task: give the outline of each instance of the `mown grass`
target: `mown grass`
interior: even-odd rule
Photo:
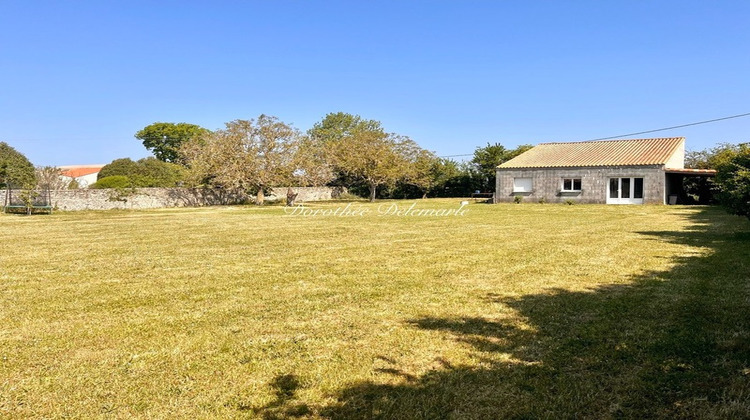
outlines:
[[[4,237],[0,266],[0,417],[299,418],[641,418],[648,417],[737,418],[750,416],[750,224],[716,209],[657,206],[470,205],[464,217],[401,217],[376,215],[379,204],[355,203],[372,211],[363,217],[291,217],[280,207],[236,207],[71,213],[48,216],[0,216],[0,231]],[[458,208],[458,200],[417,201],[419,208]],[[309,204],[311,208],[333,209],[346,203]]]

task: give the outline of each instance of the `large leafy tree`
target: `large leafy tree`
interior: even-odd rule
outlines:
[[[340,112],[329,114],[309,131],[310,139],[326,152],[327,163],[343,177],[363,182],[369,190],[370,201],[374,201],[379,187],[394,184],[399,180],[408,176],[410,168],[410,155],[414,149],[414,143],[406,137],[386,133],[379,121],[363,119],[359,116]]]
[[[737,147],[735,152],[725,154],[724,159],[720,159],[718,165],[716,166],[717,174],[715,182],[719,189],[719,198],[720,202],[730,213],[738,215],[745,216],[750,220],[750,145],[745,144]]]
[[[35,168],[25,156],[4,142],[0,142],[0,187],[4,188],[9,186],[12,188],[33,188],[36,181]]]
[[[197,125],[185,123],[174,123],[156,122],[147,126],[135,134],[136,138],[142,141],[143,145],[154,154],[156,158],[162,161],[176,163],[179,161],[179,152],[180,146],[189,140],[200,136],[207,133],[208,130]]]
[[[403,146],[404,154],[409,163],[406,175],[403,180],[405,184],[414,186],[422,192],[422,198],[426,198],[428,193],[441,182],[439,168],[441,161],[434,153],[419,147],[415,142],[407,141]]]
[[[237,120],[227,123],[225,129],[202,135],[187,142],[181,149],[181,155],[189,168],[190,178],[194,184],[201,184],[233,191],[256,192],[256,202],[262,205],[265,199],[265,188],[298,183],[301,178],[311,183],[324,182],[325,176],[315,171],[316,167],[305,167],[305,162],[313,161],[301,157],[302,154],[313,153],[312,146],[304,143],[304,138],[298,130],[271,116],[261,115],[255,120]]]
[[[702,169],[714,169],[732,159],[738,153],[740,146],[729,143],[721,143],[714,148],[697,151],[687,151],[685,155],[685,168]]]
[[[474,155],[471,161],[476,173],[477,178],[479,178],[479,185],[481,190],[487,192],[495,190],[495,184],[496,170],[497,166],[517,156],[533,147],[530,145],[522,145],[514,149],[507,149],[499,143],[491,144],[488,143],[487,146],[475,149]]]

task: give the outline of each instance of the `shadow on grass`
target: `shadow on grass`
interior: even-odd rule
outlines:
[[[705,209],[694,215],[692,230],[676,232],[642,232],[648,239],[709,247],[708,254],[681,257],[669,271],[644,273],[628,285],[606,286],[585,293],[559,290],[512,299],[490,294],[484,298],[514,308],[525,321],[528,328],[488,318],[426,318],[409,321],[415,328],[446,333],[473,346],[482,362],[478,366],[452,366],[446,362],[439,369],[393,386],[370,382],[356,383],[340,392],[335,403],[319,410],[321,416],[336,418],[726,418],[750,418],[750,232],[746,221],[721,215],[714,209]]]
[[[277,375],[270,384],[274,390],[275,398],[272,402],[258,409],[252,409],[255,413],[260,415],[265,419],[270,420],[290,418],[306,416],[310,413],[310,409],[306,404],[295,401],[296,394],[301,385],[297,376],[292,374]],[[251,410],[250,406],[245,408],[248,409],[243,411]]]

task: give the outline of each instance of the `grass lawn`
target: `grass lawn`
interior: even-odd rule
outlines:
[[[670,206],[524,205],[469,205],[464,216],[377,216],[378,203],[353,203],[371,210],[366,216],[288,216],[281,207],[235,207],[70,213],[41,216],[0,215],[0,417],[145,418],[554,418],[750,418],[750,222],[717,209]],[[385,202],[385,206],[416,203],[419,208],[458,208],[458,200]],[[324,203],[309,208],[332,211],[346,203]]]

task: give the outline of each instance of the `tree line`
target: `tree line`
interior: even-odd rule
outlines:
[[[477,148],[470,163],[441,158],[420,146],[407,136],[387,132],[379,121],[367,119],[351,114],[339,112],[329,114],[304,133],[272,116],[262,115],[255,119],[231,121],[225,124],[225,128],[213,131],[188,123],[153,123],[134,134],[154,156],[135,162],[129,159],[119,159],[104,167],[94,188],[164,186],[204,187],[254,194],[256,203],[262,204],[269,188],[283,186],[345,186],[351,192],[373,200],[377,198],[399,198],[467,196],[476,191],[493,192],[495,187],[495,166],[532,147],[526,145],[510,150],[497,143]]]
[[[373,200],[377,198],[464,197],[476,192],[493,192],[495,188],[495,167],[529,149],[528,144],[510,150],[498,143],[476,148],[471,161],[461,162],[439,157],[405,136],[387,132],[378,121],[365,119],[355,115],[340,112],[328,114],[305,133],[271,116],[261,115],[257,119],[228,121],[223,129],[212,131],[194,124],[156,122],[145,127],[134,135],[155,156],[135,161],[128,158],[118,159],[103,167],[93,188],[172,187],[206,187],[254,194],[258,203],[263,203],[268,188],[284,186],[345,186],[351,192]],[[697,198],[709,189],[716,201],[734,214],[750,217],[750,143],[734,145],[725,143],[714,148],[686,153],[686,168],[717,169],[717,176],[711,181],[686,179],[687,194]],[[36,167],[23,155],[5,142],[0,142],[0,188],[39,189],[77,188],[75,181],[63,181],[60,169],[52,167]]]

